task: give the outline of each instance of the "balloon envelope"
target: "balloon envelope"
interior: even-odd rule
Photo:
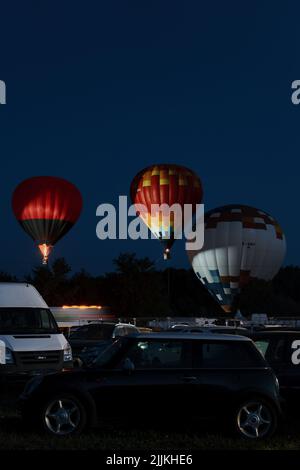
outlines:
[[[255,208],[243,205],[228,205],[211,210],[205,214],[204,247],[200,250],[187,252],[194,271],[203,284],[220,304],[224,310],[230,312],[235,297],[239,292],[241,287],[253,279],[271,280],[281,267],[286,251],[286,241],[282,230],[277,221],[265,212]]]
[[[139,215],[154,235],[163,243],[165,255],[167,254],[174,242],[174,235],[177,225],[182,226],[183,220],[183,210],[185,204],[191,204],[191,215],[195,213],[197,204],[201,203],[203,195],[201,182],[198,176],[191,170],[185,167],[173,164],[156,164],[144,169],[137,174],[132,181],[130,191],[132,201],[136,206]],[[156,212],[153,209],[155,205],[161,206],[163,204],[170,206],[177,204],[181,207],[182,216],[179,221],[171,211],[170,217],[165,217],[162,209]],[[139,210],[139,205],[143,205],[145,209],[144,211]]]
[[[43,257],[44,262],[46,262],[53,245],[65,235],[72,227],[79,217],[82,207],[82,198],[78,189],[71,183],[61,178],[46,176],[28,178],[18,185],[13,194],[12,203],[14,214],[24,230],[38,245]]]

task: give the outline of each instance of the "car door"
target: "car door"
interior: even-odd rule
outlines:
[[[280,371],[278,375],[281,391],[283,397],[292,403],[300,403],[300,334],[294,335],[287,335],[285,343],[284,360],[284,364]]]
[[[173,415],[186,414],[187,410],[191,405],[188,388],[192,368],[192,354],[190,343],[184,340],[146,339],[135,338],[130,341],[131,345],[113,369],[108,370],[100,377],[101,385],[94,392],[94,397],[100,413],[104,413],[111,416],[116,415],[145,416],[157,419]]]
[[[251,383],[252,377],[255,372],[253,369],[253,353],[251,348],[249,349],[245,343],[237,341],[209,340],[195,341],[194,348],[194,370],[193,374],[197,380],[193,380],[191,391],[191,400],[194,404],[194,413],[200,418],[217,418],[227,413],[232,405],[236,396],[246,381]]]

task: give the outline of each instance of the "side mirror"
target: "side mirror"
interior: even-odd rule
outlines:
[[[133,362],[128,358],[125,358],[122,365],[122,370],[127,371],[129,373],[133,372],[135,370],[135,366]]]

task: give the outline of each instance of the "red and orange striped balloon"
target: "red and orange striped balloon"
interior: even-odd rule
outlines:
[[[54,244],[64,236],[73,226],[79,217],[82,209],[82,198],[79,190],[70,182],[61,178],[50,176],[39,176],[30,178],[25,180],[18,185],[13,194],[12,205],[15,216],[24,230],[32,239],[36,241],[43,257],[43,263],[46,264],[50,253]]]
[[[159,205],[166,204],[171,207],[174,204],[179,204],[182,209],[182,218],[179,223],[183,224],[183,210],[185,204],[192,204],[192,213],[196,212],[196,204],[202,203],[203,191],[201,182],[198,176],[191,170],[185,167],[174,164],[156,164],[141,170],[134,178],[131,183],[130,192],[132,201],[136,206],[142,204],[147,209],[141,213],[139,210],[139,215],[154,235],[163,243],[164,249],[164,257],[168,259],[170,249],[174,242],[174,233],[175,229],[174,222],[174,215],[171,211],[170,217],[167,223],[161,211],[154,217],[151,208],[155,205]]]

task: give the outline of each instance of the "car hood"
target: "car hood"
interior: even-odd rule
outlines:
[[[62,350],[67,342],[63,334],[47,334],[33,335],[18,334],[14,335],[0,335],[0,340],[4,341],[5,345],[12,350],[17,352],[30,351],[45,351]]]

